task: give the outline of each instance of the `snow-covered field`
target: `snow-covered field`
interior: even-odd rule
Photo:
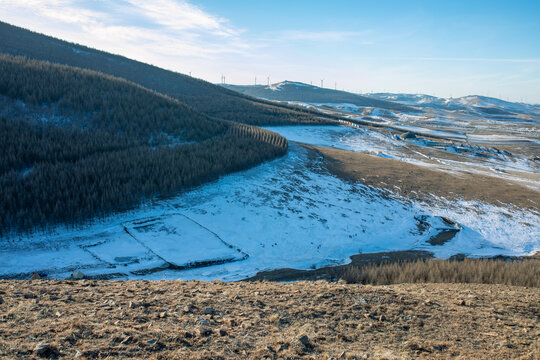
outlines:
[[[47,273],[51,277],[67,277],[77,268],[90,275],[112,274],[119,278],[160,279],[212,279],[237,280],[254,275],[259,271],[287,267],[306,269],[347,262],[349,256],[356,253],[415,249],[433,251],[437,257],[446,257],[459,253],[480,256],[502,254],[515,255],[531,253],[540,250],[540,214],[472,202],[457,202],[444,204],[418,203],[336,178],[325,169],[321,159],[298,144],[290,143],[290,151],[284,157],[243,172],[229,175],[171,199],[148,204],[135,211],[114,216],[102,221],[75,229],[57,229],[47,234],[38,234],[12,239],[3,239],[0,243],[0,277],[37,272]],[[346,127],[285,127],[271,129],[283,134],[291,140],[318,145],[337,146],[359,151],[380,147],[381,156],[385,155],[389,147],[381,145],[378,133],[360,132]],[[453,239],[441,245],[430,245],[430,241],[438,232],[459,229]],[[457,222],[455,226],[443,221],[440,215]]]

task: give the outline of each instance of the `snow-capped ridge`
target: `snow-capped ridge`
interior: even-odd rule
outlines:
[[[265,86],[267,88],[274,91],[279,91],[283,89],[283,88],[298,87],[309,87],[313,89],[318,89],[318,87],[300,82],[296,82],[287,80],[281,82],[272,84]]]

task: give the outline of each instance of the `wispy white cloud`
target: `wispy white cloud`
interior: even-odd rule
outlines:
[[[404,57],[402,58],[390,58],[392,59],[401,60],[424,61],[432,61],[455,62],[486,62],[509,63],[540,63],[540,58],[488,58],[466,57]]]
[[[352,40],[359,41],[366,44],[371,44],[371,42],[366,38],[370,31],[318,31],[296,30],[287,30],[281,32],[279,35],[280,40],[303,41],[313,41],[317,42],[334,41],[343,41]]]
[[[236,36],[240,32],[227,25],[227,20],[210,14],[191,4],[183,1],[165,0],[155,0],[151,1],[143,0],[125,0],[130,6],[141,14],[153,20],[157,23],[171,30],[181,31],[190,30],[207,31],[215,35],[226,36]]]
[[[118,53],[121,49],[123,55],[150,62],[157,59],[156,54],[166,54],[169,58],[175,56],[178,63],[182,57],[189,58],[196,57],[210,59],[222,54],[236,54],[246,52],[250,47],[249,43],[243,40],[241,36],[242,31],[231,26],[227,20],[208,13],[184,0],[125,0],[112,2],[96,0],[92,1],[70,0],[2,0],[0,4],[0,19],[14,24],[101,49]]]

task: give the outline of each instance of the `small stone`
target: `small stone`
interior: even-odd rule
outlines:
[[[288,349],[289,348],[289,344],[281,344],[279,348],[278,347],[278,351],[283,351]]]
[[[62,315],[63,314],[59,311],[56,311],[55,315],[58,317],[61,317]]]
[[[356,301],[358,305],[365,305],[367,304],[367,300],[366,299],[362,297],[358,297],[357,299],[356,297]]]
[[[401,140],[402,139],[415,139],[416,137],[417,136],[413,133],[410,132],[406,132],[400,135]]]
[[[225,324],[229,326],[233,327],[238,325],[236,321],[234,319],[228,318],[224,318],[226,319],[223,319],[224,324]]]
[[[461,300],[457,303],[462,306],[466,306],[466,304],[465,300]]]
[[[159,318],[166,318],[167,316],[167,311],[164,311],[159,314]]]
[[[166,346],[157,340],[150,340],[146,342],[148,346],[149,346],[155,351],[159,351],[166,347]]]
[[[305,346],[307,346],[311,344],[311,343],[307,335],[303,335],[299,337],[298,340],[301,343]]]
[[[194,336],[194,334],[188,331],[181,331],[180,334],[185,338],[193,338]]]
[[[140,305],[140,303],[136,302],[130,301],[128,307],[133,309],[134,308],[139,307]]]
[[[38,273],[34,272],[32,276],[31,275],[30,280],[40,280],[41,278]]]
[[[190,307],[186,305],[186,306],[183,307],[183,312],[188,313],[192,310],[191,309]]]
[[[200,323],[204,325],[209,326],[210,324],[210,322],[203,318],[200,318],[200,317],[196,320]]]
[[[205,328],[200,328],[197,330],[197,334],[201,337],[207,337],[211,335],[212,335],[212,330]]]
[[[228,334],[226,330],[222,329],[219,329],[219,335],[222,336],[227,336],[227,334]]]
[[[86,276],[83,272],[79,271],[75,271],[71,276],[71,279],[76,280],[82,280],[86,278]]]
[[[380,315],[378,320],[381,322],[386,320],[386,317],[384,315]]]
[[[39,343],[34,349],[35,354],[39,357],[44,358],[54,358],[58,357],[59,353],[57,349],[54,347],[48,344],[44,343]]]
[[[26,299],[35,299],[37,296],[35,294],[31,293],[27,293],[22,296]]]
[[[210,307],[207,307],[206,309],[205,307],[204,314],[210,315],[214,313],[214,309]]]

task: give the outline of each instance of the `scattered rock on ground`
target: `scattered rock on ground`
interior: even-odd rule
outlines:
[[[311,343],[308,336],[307,335],[303,335],[299,337],[298,340],[301,343],[305,346],[307,346],[311,345]]]
[[[201,337],[207,337],[211,335],[212,335],[212,330],[207,328],[200,328],[197,330],[197,334]]]
[[[30,278],[30,280],[40,280],[41,278],[41,277],[38,273],[34,272]]]
[[[415,139],[416,137],[416,135],[414,133],[410,132],[406,132],[400,135],[401,140],[402,139]]]
[[[86,278],[86,275],[81,271],[76,271],[71,275],[71,279],[76,280],[82,280]]]
[[[540,329],[538,320],[540,289],[497,285],[457,284],[406,284],[381,286],[337,284],[324,281],[285,283],[251,282],[219,283],[172,281],[94,281],[63,281],[51,280],[34,282],[26,281],[0,280],[0,295],[5,302],[0,308],[0,359],[33,358],[74,358],[79,350],[80,358],[149,359],[254,358],[328,359],[333,358],[450,358],[533,359],[537,358]],[[39,296],[39,304],[33,299],[24,299],[25,292]],[[134,309],[127,308],[130,302],[144,304]],[[211,305],[214,314],[204,314],[204,310]],[[190,306],[189,314],[182,311],[183,306]],[[458,304],[463,298],[467,306]],[[167,317],[158,318],[166,310]],[[266,303],[263,309],[258,300]],[[73,301],[65,301],[70,294]],[[6,304],[18,306],[9,309]]]
[[[34,348],[34,352],[38,357],[45,358],[54,358],[58,357],[59,353],[57,349],[49,344],[44,343],[40,343]]]

